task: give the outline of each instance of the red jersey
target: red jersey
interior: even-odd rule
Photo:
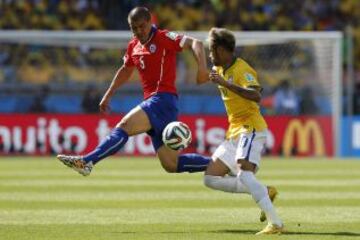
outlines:
[[[138,39],[134,38],[129,42],[126,53],[124,57],[124,66],[131,67],[135,66],[139,72],[144,93],[144,97],[145,99],[159,92],[176,93],[175,81],[176,79],[176,53],[181,51],[184,43],[185,37],[174,32],[170,32],[167,30],[161,30],[154,28],[152,30],[152,36],[143,46]]]

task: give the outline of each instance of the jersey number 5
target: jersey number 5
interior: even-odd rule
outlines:
[[[140,56],[139,61],[140,61],[140,65],[141,69],[145,69],[145,67],[144,58],[143,60],[144,56]]]

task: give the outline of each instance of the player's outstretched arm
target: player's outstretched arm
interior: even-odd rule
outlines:
[[[207,68],[207,64],[204,46],[203,42],[197,39],[187,36],[186,37],[185,42],[183,48],[186,49],[190,49],[192,52],[197,62],[198,67],[197,78],[196,80],[197,84],[201,84],[206,82],[209,81],[209,73]]]
[[[134,70],[134,67],[128,67],[124,65],[122,65],[118,70],[115,75],[109,87],[103,97],[99,105],[100,111],[102,112],[106,112],[109,110],[109,106],[110,100],[113,95],[117,89],[127,81],[131,76]]]

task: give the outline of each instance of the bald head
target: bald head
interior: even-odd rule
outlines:
[[[136,22],[140,20],[150,21],[151,19],[151,14],[149,10],[147,8],[143,7],[137,7],[133,9],[132,9],[129,14],[128,17],[128,21],[129,23],[134,22]]]

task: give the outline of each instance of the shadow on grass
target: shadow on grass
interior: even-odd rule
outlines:
[[[250,230],[227,230],[209,231],[205,231],[207,230],[202,231],[192,230],[194,231],[189,230],[191,231],[154,231],[148,232],[128,231],[114,232],[114,231],[111,233],[130,234],[148,233],[155,234],[179,234],[198,233],[225,233],[244,234],[248,234],[252,235],[256,233],[258,231]]]
[[[347,236],[360,237],[360,233],[348,232],[288,232],[283,234],[290,235],[322,235],[339,236]]]
[[[322,236],[326,235],[333,236],[345,236],[343,237],[349,236],[356,237],[360,237],[360,233],[348,232],[310,232],[292,231],[288,231],[284,233],[281,234],[284,235],[315,235]],[[222,230],[212,231],[215,233],[220,233],[247,234],[255,234],[257,231],[242,229],[244,230]]]
[[[224,229],[226,230],[205,231],[165,231],[151,232],[153,234],[177,234],[198,233],[217,233],[222,234],[226,233],[233,234],[238,234],[253,235],[257,233],[258,232],[257,230],[243,229]],[[291,231],[288,231],[280,235],[302,235],[307,236],[305,235],[314,236],[332,236],[353,237],[360,237],[360,233],[348,232],[317,232]],[[130,231],[125,231],[121,232],[113,232],[111,233],[124,234],[137,234],[142,233],[144,232]]]

